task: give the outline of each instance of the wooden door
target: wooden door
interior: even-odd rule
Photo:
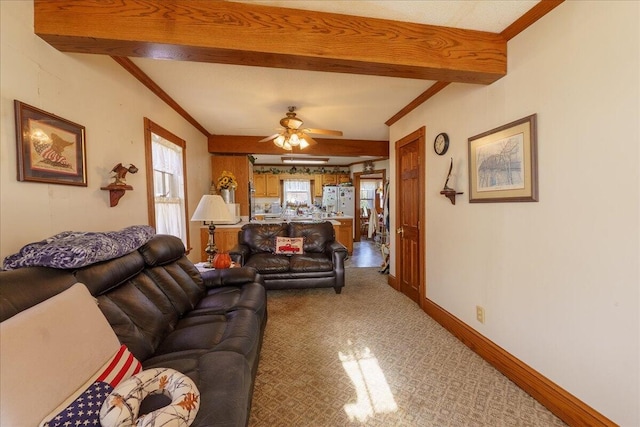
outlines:
[[[425,131],[424,127],[396,142],[396,168],[397,172],[396,189],[397,198],[396,205],[397,228],[396,241],[396,278],[401,292],[422,306],[425,294],[424,287],[425,256],[424,251],[424,231],[422,227],[424,223],[424,181]]]

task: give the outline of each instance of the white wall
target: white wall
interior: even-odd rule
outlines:
[[[391,128],[390,141],[395,141],[424,125],[426,130],[427,297],[609,418],[623,426],[640,426],[639,394],[640,180],[639,122],[640,78],[640,2],[566,2],[508,43],[508,75],[490,86],[452,84]],[[468,138],[534,113],[538,114],[539,203],[468,204]],[[457,198],[455,207],[440,194],[452,155],[455,162],[455,179],[449,185],[466,194]],[[435,155],[431,145],[438,132],[448,132],[452,142],[448,154],[442,157]],[[482,305],[486,311],[486,324],[475,321],[475,305]],[[392,144],[392,174],[396,174]]]
[[[65,230],[100,231],[117,230],[133,224],[147,224],[146,179],[143,120],[145,116],[187,141],[189,213],[193,212],[202,194],[208,193],[210,182],[210,162],[207,150],[207,138],[177,114],[109,57],[61,53],[33,34],[33,5],[31,1],[4,1],[0,3],[1,20],[0,117],[0,204],[0,254],[2,258],[19,250],[24,244],[42,239]],[[16,144],[13,99],[18,100],[82,125],[86,127],[86,143],[88,187],[80,187],[16,181]],[[127,174],[127,183],[135,189],[127,192],[116,207],[109,207],[109,194],[99,188],[110,183],[110,169],[119,162],[135,164],[140,170],[136,175]],[[199,223],[190,223],[192,260],[200,261]]]

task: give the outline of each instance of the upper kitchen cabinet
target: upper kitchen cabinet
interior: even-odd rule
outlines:
[[[252,170],[252,166],[246,155],[211,155],[211,168],[212,174],[211,179],[214,186],[217,181],[218,177],[220,177],[223,171],[228,171],[234,174],[238,182],[235,192],[235,203],[240,204],[240,216],[249,216],[249,182],[253,174]]]
[[[338,184],[346,184],[351,183],[351,177],[347,174],[341,174],[337,176]]]
[[[255,197],[268,198],[266,197],[279,198],[280,196],[280,177],[276,174],[267,173],[267,174],[253,174],[255,193]]]

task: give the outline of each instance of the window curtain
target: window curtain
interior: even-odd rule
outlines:
[[[162,196],[154,196],[155,203],[156,231],[159,234],[169,234],[179,237],[186,244],[186,223],[184,217],[184,177],[182,153],[182,148],[153,134],[152,145],[153,169],[168,174],[170,177],[168,193]]]

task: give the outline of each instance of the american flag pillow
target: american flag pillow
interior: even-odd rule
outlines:
[[[141,371],[141,365],[124,344],[104,366],[70,397],[47,416],[41,423],[40,427],[100,426],[100,410],[104,401],[111,392],[120,382]]]

